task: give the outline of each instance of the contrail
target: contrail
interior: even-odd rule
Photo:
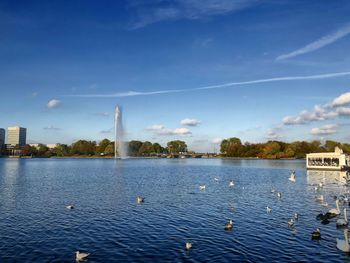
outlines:
[[[336,41],[350,34],[350,23],[344,26],[335,32],[331,34],[324,36],[321,38],[301,48],[290,53],[281,55],[276,58],[276,61],[282,60],[298,56],[307,53],[315,51]]]
[[[294,80],[308,80],[321,79],[341,77],[350,75],[350,71],[348,72],[344,72],[321,74],[317,75],[301,76],[296,76],[282,77],[263,79],[249,81],[237,82],[233,82],[216,85],[206,86],[195,88],[185,89],[163,90],[145,92],[131,91],[122,92],[118,93],[106,94],[82,94],[68,95],[73,97],[102,98],[125,97],[140,96],[146,96],[160,94],[164,94],[185,92],[214,89],[229,88],[227,87],[246,85],[258,84],[263,83]]]

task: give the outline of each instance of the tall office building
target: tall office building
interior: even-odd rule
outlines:
[[[0,154],[1,156],[1,151],[4,147],[5,143],[5,129],[1,128],[0,129]]]
[[[7,145],[11,147],[15,147],[17,146],[22,147],[26,145],[26,128],[18,127],[8,127],[7,141]]]

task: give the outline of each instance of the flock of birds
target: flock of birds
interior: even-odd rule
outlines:
[[[344,228],[344,239],[336,239],[336,247],[341,251],[349,253],[350,251],[350,247],[348,239],[348,225],[347,210],[345,207],[343,210],[343,218],[339,217],[341,216],[340,203],[350,206],[350,202],[349,197],[350,193],[349,190],[346,194],[338,196],[334,196],[336,207],[331,209],[325,213],[321,213],[316,216],[316,219],[321,221],[322,224],[325,225],[330,223],[332,219],[337,218],[336,223],[336,228]],[[78,262],[86,260],[90,253],[83,253],[79,251],[76,251],[76,261]],[[288,220],[288,227],[293,228],[298,220],[300,215],[296,212],[293,217]],[[321,229],[316,227],[316,230],[311,233],[311,240],[321,240]],[[320,203],[323,207],[328,207],[328,203],[326,202],[323,193],[315,197],[316,201]],[[232,230],[234,223],[231,218],[224,226],[224,230]],[[314,189],[316,193],[321,193],[324,187],[323,183],[318,183]],[[290,182],[295,183],[296,181],[296,172],[292,171],[288,179]],[[273,188],[270,193],[276,194],[277,198],[282,199],[282,192],[277,191]],[[139,196],[135,199],[139,205],[145,202],[145,197]],[[191,242],[186,242],[185,249],[188,250],[192,249],[193,245]],[[199,190],[202,191],[206,190],[206,185],[199,185]],[[272,213],[272,208],[267,205],[266,210],[267,213]],[[231,180],[228,185],[230,187],[235,187],[235,182]],[[70,210],[75,208],[73,205],[67,205],[66,208]],[[350,175],[348,172],[346,179],[350,185]],[[218,177],[213,179],[216,181],[219,181]]]
[[[338,196],[334,196],[335,203],[336,207],[331,209],[325,213],[321,213],[316,216],[316,220],[320,220],[323,225],[330,224],[332,219],[337,218],[336,223],[336,228],[344,228],[344,239],[340,239],[336,238],[336,247],[341,251],[349,253],[350,251],[350,247],[348,239],[348,225],[347,210],[344,206],[343,213],[343,218],[341,215],[340,202],[344,205],[350,205],[349,195],[350,193],[349,191],[343,195]],[[311,240],[321,240],[321,229],[317,228],[314,232],[311,233]],[[325,207],[328,207],[328,203],[326,202],[323,194],[316,196],[315,200]],[[293,228],[296,221],[298,221],[299,216],[296,212],[293,217],[288,220],[288,227]],[[316,193],[321,193],[324,186],[322,182],[317,184],[314,189]],[[288,179],[290,181],[294,183],[296,182],[296,174],[293,170]],[[270,207],[266,207],[267,213],[272,213],[272,208]],[[348,172],[346,178],[347,183],[350,183],[349,173]],[[277,197],[280,198],[282,197],[282,193],[277,191]],[[274,188],[270,192],[275,193]]]

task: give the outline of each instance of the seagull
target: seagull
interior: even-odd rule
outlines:
[[[273,187],[271,190],[271,193],[275,193],[275,189]]]
[[[287,179],[292,182],[296,182],[296,175],[294,170],[290,175],[291,176]]]
[[[201,190],[205,190],[206,188],[206,186],[204,185],[200,185],[199,188]]]
[[[294,219],[297,221],[299,218],[299,214],[297,213],[294,214]]]
[[[192,247],[192,243],[188,242],[186,242],[186,250],[190,250]]]
[[[215,181],[219,181],[219,180],[216,176],[214,179]]]
[[[316,231],[315,230],[312,234],[312,240],[317,240],[321,239],[321,232],[319,228],[317,228]]]
[[[288,227],[290,227],[290,228],[294,226],[295,222],[293,218],[291,218],[288,222]]]
[[[266,208],[266,212],[269,213],[273,212],[272,211],[272,208],[271,208],[267,206]]]
[[[90,254],[91,253],[82,253],[78,251],[76,251],[76,261],[82,261],[86,259]]]
[[[278,198],[281,198],[282,197],[282,193],[280,192],[278,192],[277,195]]]
[[[234,181],[230,181],[229,184],[230,187],[233,187],[235,185]]]
[[[229,222],[225,224],[224,229],[227,230],[232,230],[233,226],[233,222],[231,219]]]
[[[336,239],[337,245],[336,245],[338,249],[344,252],[350,252],[350,248],[349,246],[347,232],[348,234],[348,229],[344,229],[344,234],[345,240],[338,239],[338,238]]]
[[[137,199],[137,203],[144,203],[145,198],[144,197],[138,196]]]
[[[67,205],[66,208],[69,209],[74,209],[74,206],[72,205]]]

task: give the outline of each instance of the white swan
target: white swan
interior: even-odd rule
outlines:
[[[348,235],[347,237],[348,230],[346,229],[344,229],[344,234],[345,240],[338,239],[338,238],[336,239],[337,245],[336,245],[338,249],[344,252],[350,252],[350,249],[348,241]]]
[[[72,205],[67,205],[66,208],[69,209],[74,209],[74,206]]]
[[[348,225],[347,212],[346,208],[344,208],[344,219],[342,218],[338,219],[336,223],[337,226],[346,226]]]
[[[338,215],[342,212],[340,212],[339,204],[339,200],[337,198],[336,203],[336,208],[334,208],[328,211],[329,214],[334,215]]]
[[[272,211],[272,208],[271,208],[267,206],[266,208],[266,212],[269,213],[273,212]]]
[[[278,198],[282,198],[282,193],[280,192],[278,192],[277,195]]]
[[[76,251],[76,261],[82,261],[86,259],[90,254],[91,253],[82,253],[78,251]]]
[[[296,182],[296,175],[294,170],[290,175],[291,176],[287,179],[292,182]]]
[[[205,190],[206,188],[206,186],[204,185],[200,185],[199,188],[201,190]]]

